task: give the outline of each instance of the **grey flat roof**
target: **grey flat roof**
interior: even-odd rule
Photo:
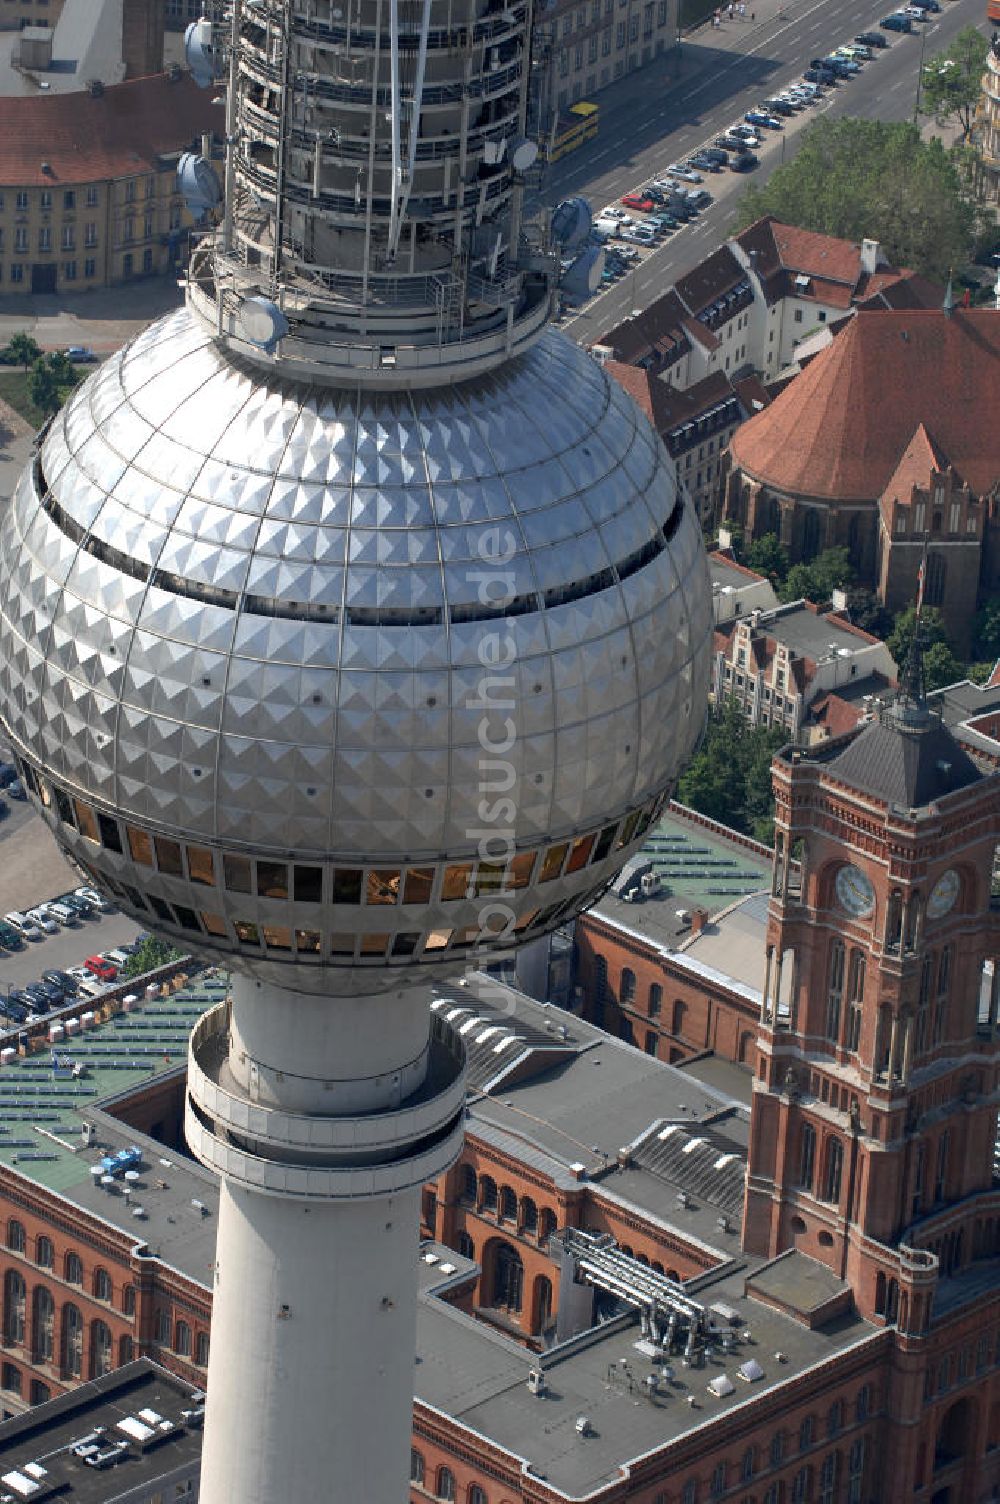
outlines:
[[[583,1498],[597,1488],[621,1477],[628,1462],[680,1439],[771,1390],[798,1390],[806,1369],[881,1333],[851,1314],[833,1321],[825,1330],[811,1330],[791,1318],[744,1295],[744,1279],[754,1265],[750,1263],[698,1281],[694,1297],[709,1307],[719,1300],[738,1312],[753,1339],[726,1356],[720,1352],[699,1368],[684,1368],[679,1357],[671,1360],[674,1376],[662,1395],[648,1397],[644,1380],[654,1372],[654,1363],[634,1346],[640,1335],[637,1323],[614,1322],[538,1357],[445,1304],[426,1285],[419,1301],[417,1386],[419,1398],[528,1462],[531,1472],[572,1498]],[[735,1382],[734,1394],[717,1400],[706,1391],[709,1381],[724,1372]],[[528,1369],[541,1365],[545,1371],[548,1392],[538,1398],[527,1388]],[[737,1378],[737,1368],[752,1357],[764,1368],[764,1378],[749,1384]],[[575,1426],[580,1415],[589,1418],[589,1435],[580,1436]],[[777,1351],[787,1360],[778,1364]]]
[[[978,685],[968,679],[927,694],[928,703],[940,712],[946,725],[953,727],[969,719],[1000,709],[1000,686],[990,688]]]
[[[872,644],[842,623],[812,611],[801,601],[781,610],[773,616],[767,616],[761,619],[760,629],[787,646],[798,655],[817,660],[823,658],[829,652],[831,644],[854,653]]]
[[[38,1489],[54,1487],[58,1498],[78,1504],[107,1504],[111,1500],[150,1487],[167,1473],[179,1479],[196,1475],[199,1468],[203,1433],[198,1425],[189,1425],[182,1419],[181,1410],[194,1408],[192,1387],[147,1359],[140,1359],[0,1425],[0,1486],[5,1496],[27,1500],[33,1496],[9,1481],[11,1473],[37,1483]],[[105,1428],[100,1445],[129,1440],[118,1424],[135,1417],[145,1409],[173,1424],[165,1433],[152,1421],[139,1421],[151,1431],[150,1441],[130,1440],[128,1454],[111,1469],[97,1469],[72,1455],[70,1448],[101,1426]],[[39,1465],[46,1470],[42,1477],[23,1470]]]

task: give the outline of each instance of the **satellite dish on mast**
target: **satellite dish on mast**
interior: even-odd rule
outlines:
[[[199,220],[221,203],[223,195],[222,187],[215,169],[204,156],[193,153],[183,153],[179,158],[177,170],[177,186],[193,216]]]
[[[213,23],[210,19],[203,17],[187,25],[184,36],[184,46],[185,58],[196,83],[200,88],[209,88],[221,75],[220,62],[215,43]]]
[[[605,250],[603,246],[590,246],[580,254],[562,276],[560,286],[564,294],[571,299],[585,299],[593,295],[600,286],[605,264]]]
[[[537,143],[524,137],[517,137],[510,142],[510,159],[513,169],[520,173],[526,172],[534,163],[538,156],[538,148]]]
[[[238,316],[240,331],[249,342],[269,353],[289,331],[288,320],[275,302],[258,294],[247,299],[241,304]]]
[[[568,255],[582,250],[587,241],[592,227],[592,213],[587,199],[575,196],[561,202],[553,212],[551,226],[553,238]]]

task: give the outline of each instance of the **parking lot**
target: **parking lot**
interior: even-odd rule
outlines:
[[[13,910],[26,911],[80,885],[81,880],[61,854],[44,824],[28,803],[8,799],[9,813],[0,820],[0,917]],[[84,920],[79,925],[63,928],[37,942],[26,942],[23,950],[12,952],[0,951],[0,1013],[3,998],[10,990],[37,980],[46,969],[63,969],[82,964],[87,957],[133,939],[139,930],[134,921],[117,912]],[[0,762],[9,760],[8,750],[0,743]]]

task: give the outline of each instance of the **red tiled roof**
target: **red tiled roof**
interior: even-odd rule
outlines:
[[[72,93],[0,98],[0,187],[67,185],[130,176],[152,168],[158,157],[185,149],[204,132],[223,128],[223,111],[212,103],[213,90],[200,90],[188,74],[174,80],[166,73],[111,86],[95,97],[86,89]]]
[[[883,263],[872,275],[862,271],[860,246],[851,241],[795,227],[764,216],[735,237],[745,253],[756,252],[756,268],[769,303],[793,291],[798,297],[844,308],[870,300],[886,307],[941,307],[943,290],[907,269],[897,269]],[[793,289],[789,282],[796,274],[812,278],[812,284],[807,290]]]
[[[832,739],[846,734],[854,729],[868,707],[844,700],[834,692],[829,692],[815,699],[810,709],[810,720],[816,724],[824,726]]]
[[[908,505],[914,487],[926,488],[934,471],[941,471],[946,467],[947,461],[936,448],[922,421],[918,426],[882,494],[882,498],[888,503],[898,500]]]
[[[1000,451],[994,415],[1000,410],[1000,314],[990,309],[956,310],[950,317],[941,310],[866,310],[859,310],[825,350],[764,410],[745,423],[730,441],[733,464],[779,493],[837,500],[876,500],[889,482],[919,422],[923,422],[976,495],[988,493],[1000,476]]]

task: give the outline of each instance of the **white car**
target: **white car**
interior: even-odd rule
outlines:
[[[56,920],[48,915],[43,908],[36,908],[27,912],[27,918],[39,929],[45,934],[55,934],[59,932],[59,926]]]
[[[107,898],[95,889],[84,885],[74,890],[74,895],[88,902],[102,913],[110,913],[114,912],[113,906]]]
[[[603,239],[609,239],[618,236],[621,232],[622,227],[620,221],[602,216],[595,221],[593,228],[596,234]]]
[[[42,906],[45,913],[61,925],[69,927],[79,927],[80,921],[79,914],[67,904],[56,900]]]
[[[4,916],[5,922],[17,930],[25,940],[38,941],[42,940],[42,933],[38,926],[31,921],[28,916],[17,911],[12,911]]]
[[[104,991],[106,985],[97,978],[83,966],[67,968],[67,973],[77,983],[79,996],[93,997]]]
[[[702,174],[689,166],[684,164],[675,164],[668,167],[668,172],[674,176],[690,183],[700,184],[703,180]]]
[[[617,220],[631,223],[630,217],[623,209],[616,205],[610,205],[601,210],[600,218]]]

